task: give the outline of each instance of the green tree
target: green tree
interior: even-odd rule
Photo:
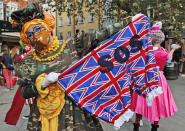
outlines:
[[[184,9],[185,11],[185,1],[183,0],[116,0],[117,4],[121,9],[126,11],[127,13],[127,15],[133,15],[138,13],[142,13],[148,15],[149,12],[153,14],[152,18],[151,16],[150,19],[152,24],[155,21],[162,21],[163,25],[163,30],[167,31],[165,32],[170,32],[170,31],[177,37],[179,37],[184,30],[185,28],[185,22],[184,18],[185,14]]]
[[[184,9],[185,11],[185,1],[183,0],[113,0],[113,3],[111,8],[115,11],[112,17],[116,20],[114,21],[117,22],[121,20],[121,18],[123,18],[127,16],[132,16],[138,13],[142,13],[148,15],[150,15],[150,20],[152,24],[155,21],[162,21],[163,25],[163,29],[167,32],[171,31],[176,37],[179,37],[181,33],[185,28],[185,22],[184,18],[185,14]],[[55,6],[59,13],[66,12],[70,15],[75,16],[79,15],[77,14],[82,13],[82,7],[85,6],[87,11],[91,11],[95,12],[95,16],[98,17],[99,24],[99,28],[103,27],[103,23],[104,19],[103,20],[104,6],[106,0],[92,0],[92,4],[89,0],[55,0],[55,5],[49,5],[51,6]],[[70,9],[66,8],[68,7],[67,2],[71,2],[72,4],[72,8]]]

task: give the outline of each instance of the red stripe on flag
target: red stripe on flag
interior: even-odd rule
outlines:
[[[130,22],[129,26],[133,34],[133,35],[137,34],[137,32],[132,22],[131,24]]]
[[[138,35],[141,37],[145,35],[151,31],[148,29],[147,29],[145,30],[140,34]]]

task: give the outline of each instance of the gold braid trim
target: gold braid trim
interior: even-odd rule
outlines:
[[[53,55],[54,56],[50,56],[46,58],[41,59],[37,56],[35,51],[32,51],[33,56],[35,59],[36,60],[40,62],[43,61],[51,61],[58,57],[64,50],[66,46],[66,44],[64,40],[63,39],[62,47],[58,53]],[[53,44],[52,45],[49,49],[46,49],[42,51],[40,51],[44,54],[56,51],[59,47],[59,43],[57,39],[55,39]]]

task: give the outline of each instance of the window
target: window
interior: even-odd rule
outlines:
[[[93,32],[95,30],[93,29],[89,29],[89,32]]]
[[[92,4],[93,2],[93,0],[89,0],[89,3]]]
[[[82,0],[78,0],[79,3],[82,3]]]
[[[63,20],[61,16],[59,19],[59,26],[63,26]]]
[[[80,31],[79,29],[76,29],[75,33],[76,32],[77,35]]]
[[[67,2],[67,9],[71,9],[72,7],[72,2]]]
[[[83,14],[80,14],[79,17],[78,22],[79,24],[83,24]]]
[[[59,40],[63,40],[63,34],[64,33],[60,32],[58,38]]]
[[[68,16],[68,21],[67,25],[71,25],[72,21],[71,23],[72,20],[72,17],[70,16]]]
[[[70,30],[67,34],[67,38],[71,37],[72,35],[71,36],[71,32]]]
[[[83,5],[83,0],[78,0],[80,6],[82,7]]]
[[[90,12],[89,15],[88,23],[89,22],[91,23],[94,22],[94,13]]]

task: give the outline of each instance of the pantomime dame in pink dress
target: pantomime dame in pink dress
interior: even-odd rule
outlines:
[[[159,126],[159,122],[160,118],[166,118],[174,115],[174,113],[178,110],[176,106],[175,102],[168,84],[163,72],[164,67],[168,59],[172,59],[173,52],[180,47],[177,46],[170,51],[170,53],[168,53],[168,51],[159,45],[164,41],[164,39],[165,37],[163,32],[160,30],[162,26],[162,23],[160,22],[155,22],[157,23],[153,26],[151,34],[155,57],[157,66],[159,67],[159,86],[163,87],[162,88],[161,92],[163,92],[153,100],[152,106],[148,106],[146,100],[146,99],[141,96],[137,95],[137,93],[133,92],[132,99],[132,109],[136,114],[136,120],[134,124],[134,131],[139,131],[140,121],[143,115],[144,116],[146,117],[148,121],[153,121],[152,127],[151,131],[157,131],[157,129]]]

